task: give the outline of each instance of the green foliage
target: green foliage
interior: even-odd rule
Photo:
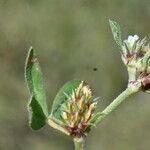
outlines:
[[[33,96],[31,96],[31,99],[28,106],[29,106],[29,112],[30,110],[29,115],[30,115],[29,117],[29,121],[31,122],[29,122],[32,129],[37,130],[44,126],[45,124],[46,117],[44,113],[43,112],[42,108],[39,104],[35,97]]]
[[[29,107],[29,121],[30,125],[33,130],[37,130],[44,126],[46,122],[46,119],[48,115],[47,107],[46,102],[46,98],[43,86],[42,75],[38,60],[34,49],[32,48],[30,48],[27,58],[25,68],[25,77],[29,90],[31,97],[31,98],[28,105]]]
[[[53,102],[51,114],[51,116],[58,120],[62,119],[61,118],[61,111],[60,109],[61,105],[65,103],[68,99],[67,95],[70,95],[72,92],[74,90],[78,87],[81,82],[80,80],[74,80],[72,81],[71,81],[65,84],[60,90],[56,96]]]
[[[150,62],[150,49],[145,55],[143,58],[143,66],[145,69],[145,71],[150,64],[149,65]]]
[[[121,32],[120,27],[118,23],[114,21],[110,20],[109,21],[110,25],[113,35],[114,39],[119,47],[122,48],[123,44],[122,45]]]

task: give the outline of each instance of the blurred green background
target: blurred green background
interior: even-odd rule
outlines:
[[[108,22],[109,18],[115,20],[120,23],[124,34],[123,37],[126,38],[128,34],[137,34],[142,37],[147,36],[150,40],[150,30],[149,25],[150,21],[150,1],[148,0],[93,0],[0,0],[0,150],[73,150],[73,144],[71,139],[61,134],[48,126],[36,132],[31,131],[28,125],[28,116],[26,106],[29,95],[24,82],[24,64],[28,48],[32,45],[38,52],[44,77],[48,105],[50,110],[53,99],[60,88],[66,81],[74,79],[81,79],[87,81],[92,87],[96,96],[100,96],[99,106],[99,110],[103,109],[122,91],[126,88],[127,80],[127,73],[120,57],[119,51],[113,39]],[[130,98],[124,103],[114,112],[100,125],[91,132],[86,141],[86,150],[150,150],[150,95],[141,93]],[[98,71],[93,71],[93,68],[98,68]]]

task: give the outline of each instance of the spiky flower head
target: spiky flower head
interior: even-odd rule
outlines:
[[[62,113],[61,114],[62,119],[66,129],[72,137],[73,136],[80,137],[86,135],[86,131],[87,127],[91,125],[91,122],[90,122],[93,116],[97,103],[97,98],[94,99],[92,93],[92,92],[89,86],[84,84],[84,82],[80,82],[82,83],[69,95],[65,93],[64,93],[67,97],[68,99],[66,103],[61,106]]]
[[[122,59],[127,68],[129,77],[129,85],[138,85],[138,87],[145,91],[146,91],[150,90],[150,48],[149,44],[147,44],[146,38],[140,39],[138,35],[133,35],[135,36],[129,35],[128,38],[126,40],[122,41],[121,37],[121,33],[119,24],[117,22],[113,21],[110,20],[110,24],[114,38],[116,42],[121,50],[121,53]]]
[[[143,59],[143,56],[149,51],[148,48],[149,50],[149,45],[146,45],[146,38],[145,38],[141,40],[140,40],[138,36],[136,35],[133,36],[129,35],[127,39],[123,41],[122,52],[121,50],[122,56],[122,58],[125,65],[129,65],[132,64],[133,66],[133,62],[136,63],[140,62],[138,63],[140,63],[141,59]]]
[[[122,59],[124,63],[127,67],[129,75],[129,84],[131,84],[135,82],[137,82],[141,83],[142,89],[145,90],[149,90],[150,86],[150,48],[149,44],[147,44],[146,38],[142,39],[138,39],[140,38],[136,35],[132,36],[129,36],[128,39],[123,41],[122,54]]]

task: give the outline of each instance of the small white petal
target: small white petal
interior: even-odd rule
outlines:
[[[129,35],[127,40],[128,42],[132,41],[133,37],[134,36]]]
[[[138,35],[134,35],[134,39],[136,42],[139,38],[139,36]]]
[[[139,36],[137,35],[131,36],[133,35],[129,35],[128,38],[127,42],[128,41],[129,42],[134,42],[138,40],[139,38]]]
[[[136,35],[132,36],[133,35],[129,35],[126,43],[131,47],[133,47],[134,43],[140,38]]]

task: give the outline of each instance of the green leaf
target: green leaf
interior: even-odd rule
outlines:
[[[114,39],[119,47],[122,48],[123,44],[122,45],[121,32],[120,27],[118,23],[114,21],[110,20],[109,21],[110,25],[113,35]]]
[[[147,67],[149,67],[150,59],[150,50],[148,50],[148,52],[144,55],[143,62],[143,66],[145,69],[146,71]]]
[[[33,130],[37,130],[44,126],[46,122],[47,116],[48,118],[48,113],[46,101],[46,98],[43,86],[42,74],[37,57],[34,49],[32,48],[30,48],[26,61],[25,70],[25,77],[30,94],[31,98],[28,105],[29,111],[29,121],[30,125]]]
[[[74,90],[80,85],[81,81],[79,80],[72,80],[74,81],[67,82],[60,90],[56,96],[53,102],[51,114],[51,117],[53,117],[58,120],[61,120],[61,112],[60,107],[61,109],[62,104],[64,104],[68,99],[67,95],[70,95],[72,92]]]
[[[43,111],[41,106],[39,104],[37,100],[34,96],[31,96],[31,100],[30,100],[28,105],[29,115],[29,122],[30,126],[33,130],[37,130],[41,128],[45,125],[45,121],[47,118]]]

